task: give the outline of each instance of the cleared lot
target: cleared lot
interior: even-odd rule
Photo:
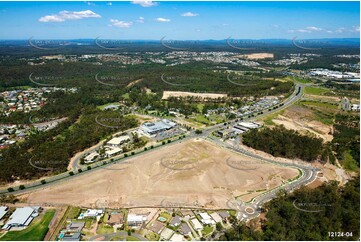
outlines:
[[[288,179],[295,178],[299,174],[296,169],[280,167],[248,158],[218,147],[208,141],[193,139],[180,143],[172,144],[137,157],[130,159],[124,164],[118,164],[58,184],[24,195],[28,202],[35,203],[59,203],[80,206],[110,207],[157,206],[169,206],[174,205],[181,206],[204,206],[210,208],[227,208],[227,200],[248,193],[275,187]]]
[[[167,99],[170,97],[199,97],[203,99],[205,98],[214,99],[220,98],[227,97],[227,94],[208,93],[196,93],[190,92],[172,91],[164,91],[163,94],[162,99]]]

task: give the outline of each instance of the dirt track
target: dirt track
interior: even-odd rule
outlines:
[[[282,181],[298,176],[298,171],[294,169],[281,167],[259,162],[218,147],[206,141],[193,139],[185,142],[169,145],[162,148],[128,160],[127,164],[118,164],[93,172],[88,175],[79,177],[33,192],[27,196],[28,202],[35,203],[61,203],[79,206],[113,207],[150,206],[181,204],[190,206],[196,204],[210,208],[227,208],[226,204],[228,199],[253,191],[271,188],[280,185]]]

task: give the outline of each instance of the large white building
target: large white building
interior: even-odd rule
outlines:
[[[122,136],[116,137],[112,139],[107,142],[107,145],[112,146],[114,147],[119,146],[124,143],[130,140],[130,137],[127,135]]]
[[[19,229],[23,229],[27,227],[32,221],[34,218],[38,216],[38,210],[41,208],[37,206],[38,207],[29,207],[17,208],[13,214],[12,214],[7,222],[2,228],[2,229],[9,230],[13,228]]]
[[[175,127],[176,125],[176,123],[166,119],[163,119],[157,122],[146,122],[141,125],[140,130],[146,135],[151,136],[164,131],[169,130]]]

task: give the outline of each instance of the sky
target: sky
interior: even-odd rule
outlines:
[[[71,2],[0,2],[0,39],[28,39],[32,37],[38,39],[91,39],[98,38],[144,40],[158,40],[163,37],[176,40],[223,40],[228,38],[263,39],[291,39],[295,37],[307,39],[318,38],[359,38],[360,32],[360,2],[202,2],[160,2],[137,0],[130,2],[89,2],[85,1]]]

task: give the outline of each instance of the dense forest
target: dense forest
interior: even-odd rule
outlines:
[[[286,129],[283,125],[272,128],[263,128],[259,130],[255,129],[248,132],[243,135],[243,143],[246,145],[258,150],[261,150],[270,154],[277,157],[298,158],[307,161],[314,161],[320,156],[323,149],[322,139],[318,138],[311,137],[303,135],[296,131]]]
[[[341,114],[337,114],[335,118],[334,131],[334,137],[332,141],[332,148],[336,154],[336,155],[339,160],[345,160],[345,155],[350,154],[350,155],[356,163],[357,167],[360,167],[360,119],[359,115],[354,115],[346,114],[348,115]]]
[[[40,79],[37,83],[48,85],[50,84],[59,87],[95,87],[100,91],[108,90],[110,92],[118,90],[126,90],[129,83],[141,79],[136,85],[141,88],[148,88],[159,94],[166,90],[171,91],[181,91],[223,93],[233,96],[254,96],[287,94],[292,91],[293,83],[276,81],[275,79],[283,76],[275,72],[266,73],[262,73],[252,76],[243,76],[235,81],[235,84],[227,80],[227,73],[223,72],[216,72],[211,69],[216,67],[210,63],[197,62],[169,67],[157,64],[123,65],[111,62],[104,63],[100,66],[89,62],[61,63],[57,61],[49,61],[44,65],[30,66],[25,62],[21,62],[16,65],[0,65],[0,90],[8,90],[12,87],[19,86],[25,86],[40,87],[29,80],[29,76],[32,74],[33,79]]]
[[[344,240],[359,240],[360,234],[360,181],[360,177],[356,177],[348,182],[344,187],[339,187],[337,183],[333,181],[314,189],[304,187],[289,194],[283,191],[279,193],[277,197],[264,205],[263,210],[266,214],[265,219],[260,219],[260,226],[251,225],[247,226],[243,223],[239,223],[233,219],[233,227],[222,235],[218,240],[231,241],[259,240],[272,241],[320,241],[331,240],[335,241]]]

